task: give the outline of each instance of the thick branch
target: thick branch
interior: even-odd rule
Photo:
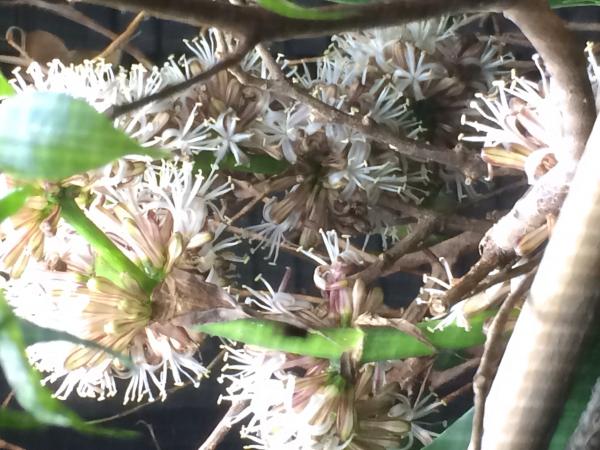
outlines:
[[[549,431],[562,404],[564,394],[585,334],[597,309],[600,284],[597,271],[600,264],[600,233],[597,225],[600,221],[600,152],[600,121],[597,120],[556,225],[528,297],[516,325],[487,400],[484,422],[483,449],[488,450],[532,450],[545,447],[545,441],[550,435]]]
[[[84,0],[85,2],[130,11],[145,10],[151,15],[161,18],[174,20],[199,26],[214,26],[241,36],[258,35],[260,41],[268,41],[322,35],[373,27],[397,24],[438,16],[449,13],[455,14],[496,10],[498,11],[517,2],[513,0],[415,0],[376,2],[359,6],[337,6],[325,9],[330,10],[351,10],[353,14],[338,20],[305,20],[288,18],[258,7],[239,6],[210,0],[179,0],[175,2],[171,0]]]

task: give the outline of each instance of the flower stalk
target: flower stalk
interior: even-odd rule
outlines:
[[[150,293],[156,285],[158,281],[153,279],[144,273],[144,271],[133,262],[109,239],[107,235],[92,222],[77,205],[73,197],[67,192],[63,191],[57,200],[61,208],[61,215],[81,236],[85,238],[103,260],[118,273],[127,273],[130,277],[134,279],[145,292]]]

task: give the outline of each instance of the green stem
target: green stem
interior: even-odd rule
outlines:
[[[157,282],[145,274],[143,270],[134,263],[107,237],[105,233],[94,224],[84,213],[78,206],[73,198],[68,195],[61,195],[59,199],[59,204],[61,207],[61,215],[81,236],[85,238],[103,260],[117,272],[122,273],[126,273],[130,276],[149,294],[155,286]]]
[[[413,357],[434,355],[438,350],[449,349],[459,349],[480,345],[486,340],[482,330],[485,320],[493,315],[493,312],[484,312],[470,319],[471,328],[468,332],[454,323],[439,331],[430,331],[440,322],[433,320],[422,322],[416,325],[431,344],[430,346],[415,337],[392,327],[339,328],[328,328],[316,330],[302,330],[276,321],[253,319],[246,319],[197,325],[194,330],[208,334],[274,350],[334,360],[339,360],[343,354],[348,352],[360,357],[361,363],[385,360],[395,360]]]
[[[16,187],[6,195],[0,199],[0,222],[4,221],[7,218],[19,212],[19,211],[24,205],[27,199],[37,191],[32,185],[26,185],[24,186]]]

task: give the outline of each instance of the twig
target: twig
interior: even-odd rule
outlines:
[[[452,259],[458,258],[467,253],[471,253],[477,250],[478,244],[483,234],[470,231],[466,231],[460,234],[435,245],[428,249],[438,257],[442,256],[448,260],[450,266],[454,265]],[[383,276],[387,276],[397,272],[413,270],[424,265],[430,265],[430,260],[422,250],[416,252],[407,254],[395,262],[388,270],[383,273]]]
[[[470,178],[475,179],[481,178],[487,174],[487,167],[478,154],[464,151],[459,147],[454,151],[449,151],[445,148],[441,148],[406,137],[398,135],[373,121],[356,115],[352,115],[338,109],[314,97],[295,86],[288,79],[278,80],[266,80],[254,77],[241,71],[233,71],[237,78],[244,84],[266,90],[275,92],[303,103],[310,107],[315,114],[329,121],[347,125],[351,128],[380,143],[387,145],[390,149],[416,161],[425,162],[434,162],[458,170]]]
[[[235,223],[238,220],[245,215],[261,201],[271,192],[271,187],[267,184],[259,195],[255,196],[252,200],[248,202],[235,214],[231,218],[227,218],[228,223],[231,224]]]
[[[488,331],[483,353],[479,367],[475,375],[473,384],[474,398],[474,411],[472,432],[469,450],[481,450],[481,442],[483,431],[483,421],[485,409],[485,400],[488,393],[500,359],[502,355],[503,347],[501,343],[504,332],[505,325],[517,303],[523,298],[530,287],[532,283],[534,273],[530,273],[508,297],[502,305],[494,318]]]
[[[390,268],[399,258],[412,251],[439,225],[438,221],[432,217],[422,219],[417,223],[414,228],[409,234],[386,251],[380,254],[377,262],[372,264],[364,270],[353,276],[352,278],[362,279],[367,285],[379,278],[381,274]]]
[[[126,104],[111,107],[104,113],[109,117],[113,119],[122,115],[136,110],[153,102],[166,99],[174,95],[184,91],[198,83],[205,81],[221,71],[233,66],[240,62],[243,58],[256,44],[256,40],[250,37],[249,39],[240,41],[236,51],[225,57],[211,67],[185,81],[167,87],[158,92]]]
[[[234,402],[218,424],[205,441],[199,448],[199,450],[214,450],[230,430],[232,426],[232,418],[243,411],[248,405],[250,401],[244,400],[240,401]]]
[[[461,279],[445,293],[442,300],[446,308],[450,308],[450,307],[464,298],[472,291],[476,288],[480,281],[484,279],[489,273],[501,264],[499,257],[484,253],[481,257]]]
[[[472,371],[475,371],[479,365],[481,359],[477,357],[468,360],[458,365],[439,372],[433,372],[430,378],[430,386],[431,390],[436,391],[442,387],[454,381],[460,377]]]
[[[482,233],[490,229],[493,223],[489,221],[480,219],[470,218],[454,214],[444,214],[422,207],[416,206],[405,201],[396,195],[383,194],[380,198],[377,205],[400,213],[404,216],[413,217],[419,220],[429,217],[435,217],[440,223],[440,228],[445,230],[462,232],[465,231],[474,231]]]
[[[471,391],[473,386],[473,382],[470,382],[440,399],[440,402],[446,406],[453,402],[465,394]]]
[[[572,31],[581,32],[597,33],[600,32],[600,24],[596,22],[567,22],[566,26]]]
[[[145,11],[140,11],[127,27],[123,33],[122,33],[115,39],[100,53],[94,59],[100,59],[105,58],[111,54],[118,49],[123,47],[131,38],[145,17]]]
[[[41,0],[0,0],[0,7],[12,7],[18,5],[26,5],[44,9],[86,27],[104,36],[112,41],[118,38],[117,34],[99,24],[84,14],[69,5],[65,5],[56,3],[52,3]],[[125,45],[124,50],[139,62],[147,68],[151,68],[153,64],[145,55],[132,45]]]
[[[11,390],[2,402],[2,403],[0,406],[1,410],[2,409],[6,408],[14,397],[14,390]]]

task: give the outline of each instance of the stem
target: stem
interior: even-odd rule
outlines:
[[[456,350],[480,345],[486,340],[482,330],[485,320],[491,316],[494,312],[484,312],[470,319],[471,330],[467,331],[455,324],[450,325],[439,331],[432,331],[440,321],[436,320],[423,321],[417,325],[423,335],[432,345],[428,345],[418,338],[392,327],[348,328],[326,328],[315,330],[305,330],[275,321],[255,319],[246,319],[215,323],[196,325],[195,330],[207,334],[269,349],[302,355],[335,360],[339,360],[344,353],[351,353],[364,363],[387,360],[397,360],[412,357],[435,355],[437,350],[448,349]]]
[[[80,235],[84,237],[95,250],[101,258],[117,272],[124,274],[126,273],[136,281],[145,292],[150,293],[156,284],[156,281],[146,275],[141,268],[134,263],[110,240],[107,235],[91,221],[78,206],[73,198],[67,195],[61,195],[59,199],[59,204],[61,207],[61,215]]]

